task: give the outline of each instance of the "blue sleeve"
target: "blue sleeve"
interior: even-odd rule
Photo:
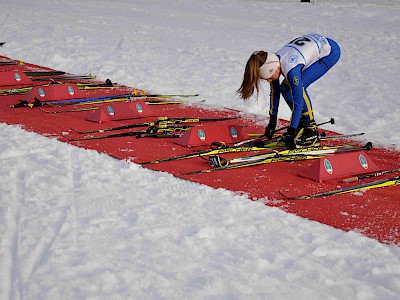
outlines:
[[[287,75],[287,79],[290,85],[292,93],[293,99],[293,103],[291,121],[290,126],[294,128],[298,127],[301,117],[303,106],[304,101],[303,96],[303,84],[301,74],[302,68],[305,65],[301,64],[291,69]]]
[[[280,87],[279,80],[275,80],[271,82],[270,87],[271,92],[270,97],[270,107],[269,114],[277,116],[278,112],[280,96]]]

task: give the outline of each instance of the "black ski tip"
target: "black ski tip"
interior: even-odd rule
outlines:
[[[0,42],[0,47],[4,45],[6,42]]]
[[[288,195],[287,197],[284,193],[281,192],[283,191],[279,191],[279,194],[282,196],[286,199],[288,199]]]
[[[17,104],[11,105],[10,108],[14,108],[27,107],[29,106],[29,102],[25,100],[19,100],[21,101]]]
[[[110,79],[106,79],[105,83],[107,84],[105,85],[112,87],[113,85],[112,81]]]
[[[206,170],[208,171],[202,170],[197,170],[199,171],[186,172],[181,174],[188,175],[194,175],[198,174],[207,173],[210,171]]]
[[[372,142],[368,142],[365,147],[367,151],[368,150],[371,150],[373,146],[372,147]]]
[[[283,198],[284,196],[285,200],[297,200],[297,198],[295,197],[291,197],[286,195],[281,191],[279,191],[279,193]]]
[[[281,191],[279,191],[279,194],[285,198],[285,200],[307,200],[313,198],[312,195],[306,196],[290,196],[286,195]]]

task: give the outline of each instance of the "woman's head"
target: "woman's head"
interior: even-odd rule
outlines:
[[[268,80],[274,75],[280,66],[279,59],[274,53],[268,53],[264,51],[255,51],[250,57],[246,64],[242,85],[237,92],[239,93],[242,99],[247,100],[253,95],[255,88],[258,96],[259,90],[259,80],[262,79]]]
[[[275,80],[279,77],[279,73],[275,72],[279,69],[280,65],[279,59],[276,54],[272,53],[268,53],[267,58],[265,62],[260,68],[260,79],[263,79],[269,81]]]

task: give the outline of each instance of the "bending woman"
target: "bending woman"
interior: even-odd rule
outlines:
[[[275,132],[276,127],[280,96],[281,94],[291,109],[292,113],[289,127],[284,135],[285,144],[288,149],[293,149],[297,146],[305,146],[314,145],[319,143],[319,136],[312,108],[312,104],[307,89],[311,84],[323,76],[332,66],[336,64],[340,57],[340,48],[336,42],[319,34],[307,34],[293,40],[287,44],[281,49],[275,53],[262,51],[257,51],[252,54],[246,64],[243,81],[241,86],[238,91],[242,99],[247,100],[252,96],[255,90],[259,93],[259,86],[260,80],[267,80],[270,84],[271,88],[270,101],[270,111],[269,109],[270,121],[264,133],[270,140]],[[280,84],[279,79],[280,75],[284,75],[284,80]]]

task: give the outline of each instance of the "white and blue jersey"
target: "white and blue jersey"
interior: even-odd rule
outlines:
[[[301,117],[306,121],[314,120],[311,103],[306,89],[312,83],[321,77],[337,62],[340,56],[340,49],[336,42],[319,34],[307,34],[291,41],[276,53],[279,58],[281,67],[281,72],[285,79],[281,85],[277,79],[271,83],[270,115],[277,115],[278,111],[280,94],[282,94],[292,111],[291,122],[290,126],[294,128],[298,127]]]

